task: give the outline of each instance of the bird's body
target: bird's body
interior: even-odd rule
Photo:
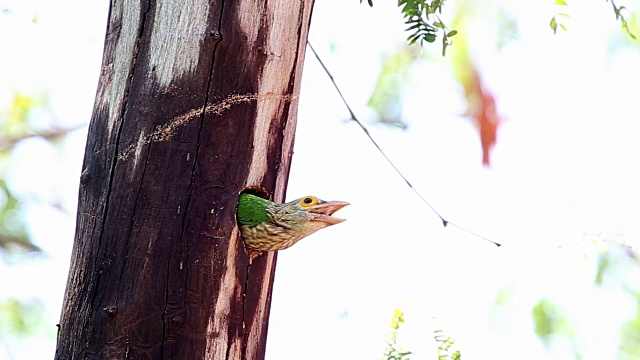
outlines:
[[[339,223],[345,220],[331,216],[334,212],[350,204],[340,201],[324,201],[312,196],[308,196],[289,202],[281,204],[247,193],[242,193],[239,198],[237,212],[237,221],[247,248],[255,250],[272,251],[286,249],[305,237],[325,227]]]

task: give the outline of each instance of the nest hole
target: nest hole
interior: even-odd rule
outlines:
[[[246,193],[260,197],[266,199],[270,200],[270,193],[264,187],[260,186],[248,186],[239,193],[242,194]]]

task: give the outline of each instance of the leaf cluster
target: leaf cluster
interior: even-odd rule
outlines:
[[[442,40],[442,55],[445,56],[447,47],[452,44],[451,38],[457,34],[457,30],[449,29],[440,18],[446,0],[398,0],[398,5],[404,18],[405,22],[408,27],[405,29],[409,34],[406,41],[411,45],[418,43],[422,46],[424,42],[432,43],[436,41],[440,32]],[[615,0],[605,0],[611,3],[617,21],[620,21],[622,28],[630,38],[637,40],[636,36],[630,28],[629,21],[626,14],[630,11],[624,6],[620,6],[616,5]],[[571,16],[565,12],[558,12],[552,18],[549,24],[555,35],[559,28],[566,32],[568,29],[563,20]],[[562,6],[569,6],[565,0],[555,0],[555,5]],[[369,6],[373,7],[373,0],[366,0]],[[360,4],[364,1],[360,0]]]
[[[401,325],[405,322],[404,313],[401,309],[394,309],[391,325],[391,330],[386,342],[387,346],[382,360],[410,360],[413,353],[405,350],[398,344],[398,335]],[[438,346],[438,360],[461,360],[461,352],[455,348],[455,339],[445,334],[443,330],[434,330],[434,338]]]
[[[617,6],[614,0],[605,0],[611,3],[616,19],[616,20],[620,22],[623,29],[629,37],[635,40],[637,39],[634,33],[630,28],[628,20],[625,14],[628,13],[628,9],[624,6]],[[562,20],[571,16],[565,12],[557,12],[552,18],[549,24],[555,35],[557,32],[558,28],[561,28],[564,32],[568,31],[568,28],[564,25]],[[564,0],[555,0],[555,5],[567,7],[568,3]]]
[[[391,325],[391,330],[388,338],[386,342],[387,346],[385,350],[383,360],[410,360],[410,356],[412,352],[403,350],[399,345],[397,339],[399,330],[401,326],[404,322],[404,312],[399,309],[394,309]]]
[[[439,17],[442,13],[442,8],[447,0],[398,0],[398,5],[401,9],[405,22],[409,26],[405,29],[409,34],[407,40],[410,45],[417,43],[421,45],[425,42],[432,43],[436,41],[438,37],[438,33],[441,33],[442,41],[442,55],[445,56],[447,47],[452,44],[451,38],[457,34],[457,30],[450,30]],[[373,6],[373,0],[367,0],[369,6]]]
[[[563,12],[561,13],[556,13],[552,18],[550,22],[550,26],[554,33],[555,35],[557,32],[558,27],[559,27],[564,31],[566,32],[568,30],[566,26],[561,20],[562,18],[566,18],[570,17],[569,14]],[[561,6],[567,6],[568,4],[563,0],[555,0],[555,4]]]
[[[434,330],[434,338],[438,345],[438,360],[461,360],[461,351],[454,349],[455,345],[455,339],[445,334],[443,330]]]

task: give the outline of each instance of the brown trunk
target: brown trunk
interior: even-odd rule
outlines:
[[[264,253],[250,264],[234,220],[238,193],[248,186],[262,186],[278,201],[284,198],[292,150],[302,66],[313,0],[222,1],[218,0],[164,1],[112,0],[101,75],[90,127],[81,179],[76,235],[59,331],[56,359],[264,359],[271,289],[275,267],[275,253]]]

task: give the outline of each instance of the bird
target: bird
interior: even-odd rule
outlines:
[[[343,201],[325,201],[313,196],[307,196],[285,203],[277,203],[249,193],[243,193],[239,196],[236,216],[240,232],[244,240],[246,248],[259,251],[273,251],[282,250],[290,247],[305,237],[323,228],[343,222],[345,219],[330,216],[340,209],[351,204]]]

